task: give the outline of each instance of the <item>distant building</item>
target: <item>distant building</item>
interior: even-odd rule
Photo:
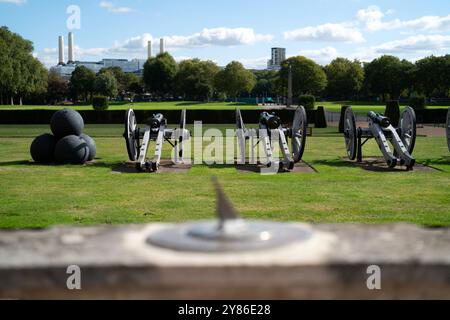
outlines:
[[[64,40],[62,36],[58,37],[59,53],[59,60],[58,65],[54,66],[50,70],[60,75],[64,78],[68,80],[77,66],[84,66],[96,73],[98,73],[101,69],[113,67],[119,67],[125,73],[133,73],[142,77],[143,73],[144,65],[146,61],[145,59],[134,59],[130,60],[124,59],[103,59],[98,62],[76,61],[74,60],[75,54],[74,37],[72,33],[69,33],[69,60],[66,64],[64,61]],[[152,58],[152,50],[151,43],[149,40],[148,47],[148,58]],[[161,39],[160,44],[162,53],[164,51],[164,39]]]
[[[268,61],[268,67],[267,65],[268,70],[280,70],[282,62],[286,60],[286,49],[284,48],[271,48],[272,54],[271,53],[272,58]]]

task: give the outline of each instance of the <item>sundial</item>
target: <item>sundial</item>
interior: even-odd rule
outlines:
[[[311,236],[311,231],[285,223],[281,223],[265,221],[245,220],[239,216],[233,205],[226,195],[216,179],[213,179],[217,195],[217,208],[218,220],[194,222],[182,224],[159,231],[152,234],[147,238],[147,243],[154,246],[176,251],[191,252],[221,253],[255,251],[259,250],[272,249],[308,240]]]

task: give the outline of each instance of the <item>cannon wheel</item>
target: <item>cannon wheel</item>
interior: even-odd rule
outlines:
[[[447,140],[449,150],[450,152],[450,108],[449,108],[447,116],[446,126]]]
[[[307,120],[307,115],[304,107],[301,106],[296,109],[292,129],[292,147],[294,162],[297,163],[301,161],[305,149],[308,123]]]
[[[407,148],[409,153],[412,154],[414,150],[415,146],[417,129],[416,128],[416,116],[415,111],[411,107],[407,107],[402,113],[400,119],[400,127],[401,139]]]
[[[240,109],[236,109],[236,128],[241,130],[245,130],[245,127],[242,116]]]
[[[181,115],[180,127],[179,148],[179,155],[180,159],[183,159],[184,157],[184,145],[186,126],[186,109],[183,109]]]
[[[126,112],[125,121],[125,129],[124,136],[126,143],[128,153],[130,161],[137,161],[139,154],[139,141],[137,137],[136,138],[137,123],[134,111],[130,109]]]
[[[344,117],[344,134],[347,153],[350,160],[355,160],[357,156],[357,134],[356,121],[355,114],[350,106],[346,111]]]

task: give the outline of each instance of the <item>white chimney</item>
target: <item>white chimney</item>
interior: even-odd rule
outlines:
[[[148,41],[148,59],[152,58],[152,41]]]
[[[69,32],[68,37],[68,64],[73,63],[75,62],[74,49],[74,40],[73,33],[71,32]]]
[[[160,54],[164,53],[165,52],[164,47],[164,38],[161,38],[160,41]]]
[[[64,65],[64,40],[63,36],[59,36],[58,46],[59,48],[59,58],[58,65]]]

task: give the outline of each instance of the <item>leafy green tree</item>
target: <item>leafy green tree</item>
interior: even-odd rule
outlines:
[[[103,95],[110,98],[113,97],[117,96],[118,92],[118,82],[115,77],[111,72],[106,72],[102,73],[99,73],[96,77],[94,83],[94,91],[99,94]]]
[[[12,32],[6,27],[0,27],[0,84],[1,104],[4,100],[4,96],[9,97],[11,104],[14,104],[14,97],[19,97],[21,104],[24,97],[28,97],[34,94],[39,94],[46,89],[47,74],[46,70],[38,60],[32,55],[33,51],[33,46],[32,42],[24,39],[19,35]]]
[[[48,77],[48,86],[47,97],[49,101],[50,102],[54,104],[55,104],[69,96],[69,88],[68,81],[61,77],[58,73],[50,71]]]
[[[214,79],[216,75],[221,69],[212,61],[202,61],[198,59],[192,59],[190,60],[185,60],[180,63],[178,72],[175,78],[175,85],[177,93],[181,95],[184,99],[201,100],[208,100],[214,95]]]
[[[234,97],[237,98],[241,94],[245,93],[249,93],[254,87],[256,83],[256,79],[255,75],[251,72],[245,69],[243,65],[239,62],[233,61],[227,65],[224,70],[219,71],[215,78],[215,85],[218,90],[226,94],[230,97]]]
[[[411,74],[414,68],[413,64],[405,60],[401,60],[395,56],[385,55],[377,59],[376,59],[369,63],[365,64],[365,84],[369,92],[376,95],[382,96],[384,100],[393,99],[398,100],[404,90],[411,88]]]
[[[417,85],[415,89],[424,93],[428,96],[448,96],[450,93],[450,55],[446,55],[440,57],[432,56],[419,60],[416,63],[415,81]]]
[[[166,95],[172,93],[174,86],[174,80],[177,73],[178,66],[176,62],[173,58],[169,53],[165,52],[153,58],[148,59],[144,66],[144,75],[143,77],[146,88],[151,92],[160,95]]]
[[[100,70],[99,74],[109,73],[113,75],[115,78],[117,82],[117,87],[118,93],[123,96],[126,92],[128,88],[128,78],[127,76],[120,67],[107,67],[109,68],[104,68]]]
[[[257,96],[271,97],[276,96],[276,83],[278,75],[278,72],[273,70],[255,70],[253,72],[257,80],[256,84],[251,93],[252,95]]]
[[[84,101],[88,101],[88,97],[92,97],[94,89],[94,83],[96,78],[96,74],[91,70],[84,66],[77,66],[73,72],[71,76],[70,83],[70,88],[75,100],[78,100],[79,96],[82,95],[84,99]]]
[[[328,83],[327,88],[327,95],[330,97],[342,99],[350,99],[356,96],[362,88],[364,83],[364,70],[361,63],[358,61],[353,61],[343,58],[337,58],[324,68],[327,76]]]
[[[327,87],[327,77],[321,66],[306,57],[301,56],[297,56],[288,59],[283,62],[279,75],[279,87],[284,88],[284,93],[287,93],[288,84],[289,68],[292,67],[292,75],[293,95],[298,96],[306,94],[316,95],[321,93]]]

